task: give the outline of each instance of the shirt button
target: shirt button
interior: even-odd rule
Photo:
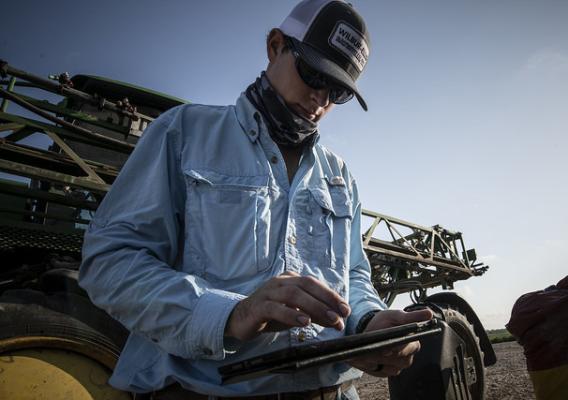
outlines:
[[[290,236],[288,239],[290,244],[295,245],[296,245],[296,237],[294,236]]]
[[[211,349],[207,348],[205,348],[204,350],[203,348],[203,353],[208,356],[212,355],[213,354]]]
[[[273,155],[270,160],[272,162],[270,163],[276,164],[278,161],[278,157],[274,155]]]
[[[253,136],[256,135],[256,131],[254,129],[250,129],[252,130],[249,130],[249,135]]]

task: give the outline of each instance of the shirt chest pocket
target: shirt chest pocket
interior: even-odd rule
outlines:
[[[268,268],[268,218],[268,175],[252,176],[230,176],[206,170],[197,170],[193,169],[184,171],[187,188],[186,221],[186,240],[184,252],[185,259],[184,266],[188,265],[189,273],[196,273],[208,279],[223,281],[251,276]]]
[[[320,265],[325,265],[335,269],[339,269],[343,270],[349,263],[349,259],[351,223],[353,215],[352,204],[351,198],[347,189],[344,185],[333,185],[326,180],[326,184],[322,186],[309,187],[310,197],[311,211],[311,225],[308,230],[313,238],[313,246],[318,249],[315,253],[319,255],[318,260],[314,260]]]

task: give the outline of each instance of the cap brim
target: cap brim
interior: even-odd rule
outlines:
[[[292,41],[296,51],[298,52],[303,61],[307,63],[312,68],[326,75],[340,85],[347,88],[352,91],[363,109],[367,111],[368,109],[365,101],[360,94],[355,82],[345,70],[324,56],[310,45],[301,42],[293,37],[289,37]]]

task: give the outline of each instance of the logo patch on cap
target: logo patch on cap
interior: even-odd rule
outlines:
[[[361,34],[350,26],[344,22],[338,22],[334,30],[329,38],[330,45],[339,51],[349,59],[357,68],[361,73],[367,62],[369,55],[369,49],[365,40]]]

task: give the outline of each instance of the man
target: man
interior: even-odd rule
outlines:
[[[318,122],[335,105],[356,97],[363,108],[368,108],[354,83],[367,62],[369,51],[368,34],[362,17],[347,3],[336,0],[303,0],[267,39],[268,67],[237,101],[236,106],[222,107],[187,105],[166,112],[148,128],[93,220],[86,235],[80,281],[94,302],[132,331],[110,382],[115,387],[141,393],[159,390],[153,398],[176,398],[238,397],[263,395],[267,398],[358,398],[351,381],[362,374],[351,366],[377,376],[393,376],[411,364],[418,342],[351,361],[351,365],[338,363],[292,375],[275,375],[223,386],[216,368],[241,359],[292,346],[431,318],[430,311],[405,312],[385,309],[370,281],[370,268],[362,248],[360,229],[361,207],[355,182],[341,159],[319,144]]]

